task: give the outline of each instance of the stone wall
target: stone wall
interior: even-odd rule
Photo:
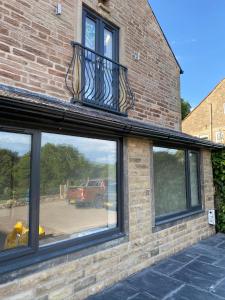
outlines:
[[[225,143],[225,79],[223,79],[210,93],[191,113],[182,123],[182,131],[189,134],[199,137],[208,137],[208,139],[217,142]],[[221,132],[223,137],[220,141],[217,139],[216,134]]]
[[[56,17],[55,8],[57,1],[53,0],[0,0],[0,83],[22,88],[32,91],[50,95],[67,100],[71,98],[65,86],[65,77],[72,54],[71,40],[81,42],[82,3],[86,4],[95,11],[120,28],[120,62],[128,67],[129,79],[136,98],[135,108],[129,113],[131,117],[174,129],[180,129],[180,110],[179,77],[180,70],[153,14],[147,0],[128,0],[124,1],[118,0],[109,0],[107,6],[110,13],[98,6],[99,0],[62,0],[62,15]],[[134,61],[133,56],[134,52],[140,52],[140,60]]]
[[[201,169],[202,177],[202,200],[205,212],[165,225],[154,227],[154,214],[152,208],[154,204],[152,189],[153,185],[152,170],[152,142],[146,139],[134,138],[128,138],[125,143],[125,177],[128,184],[125,189],[125,197],[124,201],[126,237],[75,253],[54,259],[19,270],[0,278],[1,283],[8,277],[10,282],[0,285],[0,299],[5,300],[17,300],[21,299],[32,300],[76,300],[83,299],[116,282],[174,253],[179,251],[200,240],[214,234],[214,227],[207,224],[207,210],[214,207],[214,190],[213,186],[210,151],[202,151],[202,165]]]

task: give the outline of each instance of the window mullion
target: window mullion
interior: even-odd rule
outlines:
[[[30,224],[29,239],[31,248],[36,251],[38,249],[39,235],[39,214],[40,192],[40,160],[41,138],[41,132],[37,131],[34,131],[33,135],[32,146],[32,150],[31,171],[31,180],[30,201],[30,211],[29,215],[30,219]]]

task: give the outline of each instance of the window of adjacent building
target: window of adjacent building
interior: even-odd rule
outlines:
[[[216,131],[216,142],[221,143],[223,142],[224,137],[224,133],[222,131],[218,131],[217,133]]]
[[[199,153],[195,151],[191,151],[184,149],[180,149],[154,146],[153,149],[154,175],[154,189],[156,222],[165,220],[169,218],[177,216],[188,211],[199,209],[201,208],[200,197],[199,167]]]
[[[83,241],[95,241],[95,239],[109,238],[122,231],[120,212],[120,188],[117,181],[120,177],[121,155],[120,139],[115,138],[109,139],[104,138],[67,135],[28,130],[21,130],[17,132],[7,131],[0,131],[0,255],[4,250],[4,257],[0,256],[0,260],[5,259],[7,255],[13,258],[21,256],[28,252],[37,254],[52,245],[53,250],[57,247],[80,246]],[[15,254],[15,248],[19,248]]]

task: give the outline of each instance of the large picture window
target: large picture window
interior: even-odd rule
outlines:
[[[97,137],[50,133],[37,130],[23,130],[13,131],[8,128],[4,131],[0,131],[0,261],[8,258],[16,258],[26,254],[38,257],[45,257],[60,250],[66,251],[80,249],[88,243],[89,246],[93,244],[121,236],[122,229],[121,206],[121,169],[121,164],[122,151],[120,139],[114,137],[109,139]]]
[[[40,191],[41,192],[40,205],[40,224],[45,230],[45,236],[41,238],[40,243],[42,244],[57,242],[57,241],[86,235],[95,232],[106,230],[117,226],[117,183],[116,178],[117,150],[117,143],[114,141],[101,140],[90,138],[76,137],[54,134],[42,133],[41,156]]]
[[[185,149],[154,146],[153,149],[154,175],[154,187],[155,209],[156,223],[180,216],[190,211],[196,211],[201,209],[200,191],[199,156],[199,152]]]

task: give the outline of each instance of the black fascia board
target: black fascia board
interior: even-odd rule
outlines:
[[[224,145],[212,143],[212,142],[193,137],[183,133],[149,124],[129,118],[115,115],[98,110],[89,108],[79,105],[67,103],[66,101],[52,101],[44,99],[40,99],[30,100],[22,98],[23,99],[5,96],[0,96],[0,125],[11,124],[23,126],[31,128],[49,128],[54,127],[54,128],[71,130],[76,127],[83,128],[86,130],[98,130],[106,133],[111,132],[115,134],[146,137],[155,140],[171,142],[199,148],[218,149],[224,148]]]

